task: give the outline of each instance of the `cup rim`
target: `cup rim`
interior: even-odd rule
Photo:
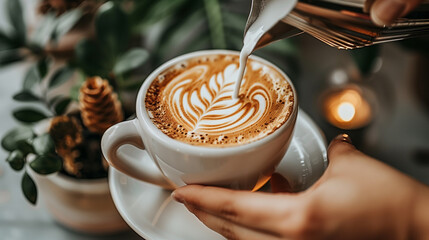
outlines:
[[[137,119],[141,127],[143,127],[151,133],[151,138],[155,138],[167,146],[174,146],[178,151],[194,152],[198,154],[203,154],[208,155],[212,154],[219,155],[227,155],[233,152],[240,151],[245,151],[253,149],[270,141],[275,138],[287,129],[288,129],[291,124],[294,124],[298,109],[298,102],[296,90],[290,78],[279,68],[272,63],[260,57],[252,55],[249,58],[259,61],[266,65],[272,67],[278,71],[290,85],[293,92],[294,98],[293,109],[288,119],[277,129],[272,133],[260,139],[247,143],[238,145],[228,146],[213,147],[198,145],[194,145],[171,138],[154,125],[147,112],[145,104],[143,104],[148,89],[153,81],[160,73],[180,62],[190,58],[206,55],[221,54],[230,54],[238,56],[240,55],[240,51],[217,49],[211,50],[204,50],[188,53],[175,57],[156,68],[145,80],[140,88],[137,96],[136,111]]]

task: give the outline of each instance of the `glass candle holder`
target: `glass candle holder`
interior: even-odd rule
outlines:
[[[369,124],[373,117],[373,111],[371,105],[365,96],[361,88],[355,85],[350,84],[339,88],[329,89],[323,94],[322,101],[322,112],[326,120],[331,124],[342,129],[354,129],[361,128]]]

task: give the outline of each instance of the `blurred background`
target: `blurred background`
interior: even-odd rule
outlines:
[[[59,197],[52,194],[57,179],[46,181],[43,176],[57,172],[69,182],[67,186],[83,184],[101,188],[107,184],[107,171],[100,153],[99,144],[101,134],[109,126],[133,116],[137,90],[148,74],[165,61],[181,54],[202,49],[241,49],[244,27],[250,7],[250,0],[160,0],[156,1],[136,0],[97,1],[67,0],[0,0],[0,99],[2,149],[0,153],[0,237],[7,239],[83,239],[140,239],[133,231],[119,224],[106,233],[97,226],[87,228],[62,221],[49,206],[66,203],[58,208],[78,212],[85,208],[87,202],[65,200],[61,197],[77,194],[66,192]],[[290,76],[298,91],[300,108],[311,116],[328,140],[340,133],[349,133],[358,149],[392,166],[424,183],[429,183],[429,38],[420,38],[368,47],[356,50],[336,50],[304,33],[293,38],[279,41],[255,52],[278,66]],[[79,193],[78,197],[90,201],[98,198],[85,193]],[[102,203],[94,203],[112,207],[111,200],[105,197]],[[48,123],[46,128],[41,122]]]

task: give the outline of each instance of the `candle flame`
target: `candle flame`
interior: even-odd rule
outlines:
[[[338,106],[337,111],[338,115],[343,121],[348,122],[352,120],[355,115],[355,108],[353,104],[349,102],[343,102]]]

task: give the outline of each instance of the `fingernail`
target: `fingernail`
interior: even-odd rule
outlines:
[[[352,142],[350,136],[347,134],[341,134],[337,136],[333,139],[343,141],[348,143],[351,144],[352,144]]]
[[[176,201],[180,203],[185,204],[185,200],[184,199],[181,195],[176,193],[176,191],[174,191],[171,193],[171,197]]]
[[[387,26],[392,24],[396,18],[400,17],[400,16],[405,9],[406,5],[404,3],[393,0],[381,0],[378,4],[374,4],[371,10],[371,17],[374,23],[380,26]]]

